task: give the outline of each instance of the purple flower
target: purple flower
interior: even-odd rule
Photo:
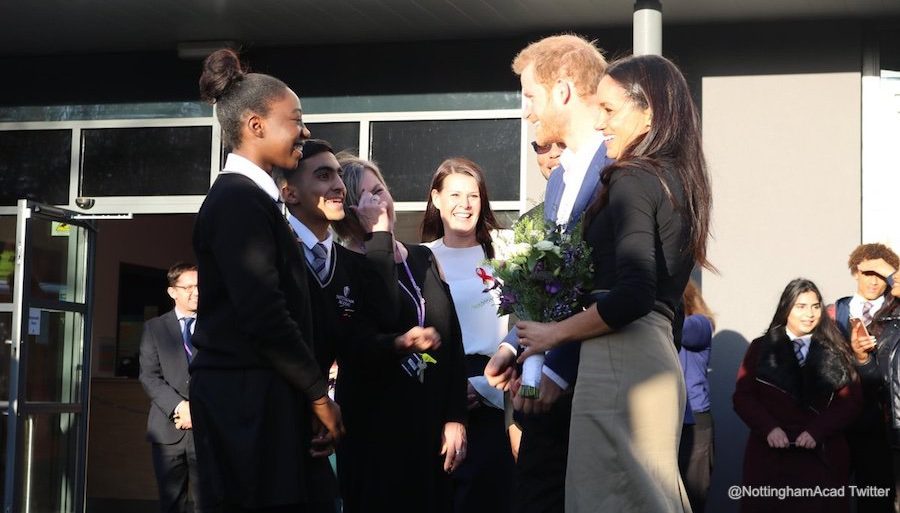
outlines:
[[[556,281],[548,282],[545,286],[545,291],[550,294],[554,294],[558,293],[561,289],[562,288],[560,283]]]
[[[544,262],[542,260],[538,260],[535,264],[533,270],[533,272],[538,273],[542,272],[544,270],[545,266]]]
[[[565,302],[560,302],[546,306],[543,312],[545,318],[555,321],[558,321],[569,317],[575,313],[570,305]]]
[[[505,292],[500,295],[500,308],[505,310],[510,311],[513,305],[514,305],[518,302],[518,298],[516,297],[515,293],[511,292]]]

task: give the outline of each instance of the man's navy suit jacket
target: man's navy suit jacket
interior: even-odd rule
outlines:
[[[593,158],[580,188],[569,219],[565,226],[566,232],[575,229],[581,219],[584,212],[591,203],[600,187],[600,175],[604,168],[614,161],[606,156],[606,145],[602,143]],[[562,378],[567,381],[570,387],[574,385],[576,379],[580,352],[580,343],[572,343],[549,351],[546,356],[545,365]],[[546,187],[544,212],[546,221],[556,224],[558,211],[565,186],[563,176],[565,171],[562,165],[554,169],[550,176]]]

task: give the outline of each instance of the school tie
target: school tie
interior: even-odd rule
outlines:
[[[869,325],[873,318],[872,312],[871,311],[873,307],[873,302],[867,301],[863,304],[862,313],[862,319],[865,325]]]
[[[800,366],[804,366],[806,357],[804,349],[804,345],[801,339],[795,339],[793,342],[795,354],[796,357]]]
[[[314,256],[312,264],[314,271],[322,282],[327,278],[327,254],[325,246],[321,243],[316,243],[311,249]]]
[[[192,337],[191,328],[196,319],[192,317],[183,318],[184,322],[184,326],[182,334],[183,336],[183,344],[189,361],[191,361],[193,356],[194,347],[191,341],[191,335]]]

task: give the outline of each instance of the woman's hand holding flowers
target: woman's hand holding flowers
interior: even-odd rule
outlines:
[[[556,322],[543,323],[530,321],[519,321],[516,325],[518,332],[519,340],[519,344],[527,349],[518,357],[518,362],[522,363],[525,359],[534,354],[541,354],[558,346],[562,341],[559,330]]]

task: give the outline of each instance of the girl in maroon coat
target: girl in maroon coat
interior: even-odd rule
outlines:
[[[767,333],[752,342],[739,369],[733,401],[735,410],[750,429],[744,458],[743,485],[756,488],[761,496],[753,497],[744,492],[741,512],[844,512],[848,510],[851,491],[848,487],[849,453],[842,431],[859,413],[861,393],[846,346],[833,322],[823,314],[822,296],[814,283],[805,279],[795,279],[786,286]],[[803,487],[813,496],[795,497],[796,492]],[[787,494],[782,500],[777,497],[778,493]]]

